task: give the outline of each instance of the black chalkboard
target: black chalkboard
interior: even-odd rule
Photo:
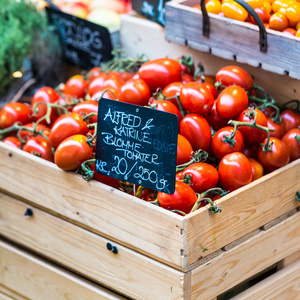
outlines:
[[[176,161],[177,155],[178,121],[178,117],[174,114],[169,113],[149,108],[112,100],[102,98],[99,100],[98,121],[96,151],[96,172],[128,182],[171,194],[175,192]]]
[[[165,26],[165,3],[171,0],[150,0],[146,1],[142,0],[131,0],[133,10],[134,10],[140,14],[153,21]]]
[[[99,66],[100,62],[106,61],[112,59],[112,45],[109,32],[107,28],[77,17],[49,7],[46,7],[49,23],[54,26],[59,35],[62,46],[62,52],[64,60],[83,69],[88,70],[95,66]]]

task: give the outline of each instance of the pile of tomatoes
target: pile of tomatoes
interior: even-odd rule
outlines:
[[[265,26],[267,28],[282,32],[289,35],[300,37],[300,2],[297,0],[245,0],[255,11],[261,19]],[[257,24],[247,11],[239,4],[233,0],[206,0],[206,5],[207,12],[220,15],[229,18],[254,24]],[[200,5],[196,5],[193,7],[200,9]]]
[[[161,58],[144,62],[135,73],[112,70],[104,72],[98,67],[92,69],[85,75],[74,75],[64,84],[55,89],[47,86],[39,88],[34,94],[30,105],[18,102],[5,104],[0,113],[0,134],[4,143],[41,157],[56,164],[62,170],[79,172],[87,179],[93,178],[108,185],[121,189],[147,201],[155,203],[165,208],[182,214],[186,214],[208,203],[215,212],[220,211],[213,201],[227,193],[235,190],[299,158],[300,154],[300,114],[295,110],[285,107],[278,107],[274,99],[261,88],[257,86],[248,72],[238,66],[227,66],[220,69],[213,78],[200,74],[195,74],[195,64],[184,57],[179,59]],[[95,172],[95,145],[97,126],[98,100],[103,96],[110,99],[153,108],[176,114],[179,120],[177,155],[177,168],[175,192],[171,195],[141,187],[134,191],[132,185]]]

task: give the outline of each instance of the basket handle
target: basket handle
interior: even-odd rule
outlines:
[[[255,11],[249,4],[242,0],[233,0],[242,6],[252,17],[255,21],[259,28],[259,37],[260,51],[263,52],[267,52],[267,46],[268,48],[267,41],[267,32],[265,27],[261,19]],[[209,37],[210,30],[210,26],[209,17],[206,8],[205,4],[205,0],[200,0],[200,4],[203,17],[203,25],[202,32],[204,36]]]

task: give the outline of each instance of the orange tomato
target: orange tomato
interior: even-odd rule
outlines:
[[[287,17],[281,12],[279,11],[275,13],[270,17],[269,24],[269,28],[275,30],[279,31],[283,31],[285,29],[289,27],[289,22]]]
[[[293,22],[299,22],[300,20],[300,2],[292,2],[294,3],[290,4],[286,11],[286,15],[289,20]]]
[[[263,0],[245,0],[245,2],[249,4],[253,9],[257,8],[261,8],[259,7],[263,6]]]
[[[225,17],[241,21],[245,21],[246,20],[248,16],[248,12],[240,5],[234,1],[232,0],[228,0],[222,4],[222,12],[223,12]]]
[[[252,158],[248,158],[249,161],[251,165],[252,169],[252,181],[253,181],[263,176],[264,170],[262,165],[256,160]]]
[[[207,2],[205,6],[206,6],[207,12],[215,14],[218,14],[221,10],[221,2],[218,0],[211,0]]]

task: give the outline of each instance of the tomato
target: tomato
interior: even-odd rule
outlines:
[[[267,135],[266,131],[256,128],[244,126],[238,126],[239,129],[243,135],[245,143],[245,144],[249,145],[253,145],[258,144],[264,140],[267,136]],[[255,117],[254,113],[252,112],[255,112],[256,116],[256,124],[265,127],[267,127],[267,119],[263,113],[258,109],[256,107],[254,111],[253,108],[247,108],[239,115],[238,120],[239,122],[243,122],[250,123],[254,121]]]
[[[30,122],[31,120],[31,108],[27,105],[23,103],[16,102],[14,103],[8,103],[3,106],[0,112],[0,128],[4,129],[12,126],[14,123],[18,122],[24,125],[25,124]]]
[[[108,77],[108,75],[106,73],[102,72],[96,77],[92,80],[90,82],[88,86],[88,94],[89,94],[91,98],[93,95],[104,87],[104,82]]]
[[[258,7],[254,9],[257,14],[263,22],[264,23],[268,23],[270,18],[270,13],[266,7],[264,6],[260,6],[262,7]],[[255,20],[251,17],[251,21],[255,24],[256,24]]]
[[[7,145],[17,148],[21,148],[22,144],[20,140],[21,139],[16,138],[18,137],[11,136],[6,137],[3,141],[3,143],[5,143]]]
[[[182,120],[182,116],[180,111],[179,110],[172,102],[165,100],[156,100],[151,103],[151,106],[158,110],[175,114],[178,118],[179,122]]]
[[[251,165],[252,169],[252,181],[256,180],[263,176],[264,170],[262,165],[256,160],[252,158],[248,158],[249,161]]]
[[[300,156],[300,132],[299,128],[294,128],[289,131],[282,137],[282,141],[284,142],[288,149],[290,156],[290,161],[293,161],[299,158]]]
[[[86,78],[87,78],[87,82],[89,83],[91,82],[102,73],[104,73],[99,69],[101,68],[97,66],[95,67],[94,67],[88,71]]]
[[[86,94],[88,88],[88,84],[86,80],[85,80],[83,76],[78,74],[79,75],[75,75],[68,79],[63,90],[63,92],[66,96],[67,95],[78,98],[84,98]]]
[[[216,109],[216,101],[214,101],[214,103],[213,107],[211,111],[206,117],[206,119],[211,127],[216,131],[227,125],[230,119],[226,119],[222,118],[218,115],[218,113]]]
[[[59,100],[59,96],[57,93],[53,88],[49,87],[40,87],[34,94],[31,102],[31,106],[33,109],[36,103],[41,103],[36,105],[36,109],[37,111],[33,116],[33,120],[36,121],[45,116],[47,112],[47,106],[46,104],[50,103],[54,103]],[[55,109],[51,109],[50,120],[50,124],[54,122],[54,120],[58,117],[57,113]],[[45,120],[41,123],[46,124]]]
[[[268,106],[260,109],[264,114],[267,118],[270,118],[275,116],[276,112],[275,108],[271,106]]]
[[[222,68],[216,73],[216,81],[221,83],[222,85],[226,87],[234,85],[237,85],[243,88],[247,91],[251,90],[253,86],[253,79],[251,75],[245,70],[244,69],[237,66],[230,65]]]
[[[162,207],[169,210],[178,210],[183,212],[187,214],[188,213],[190,212],[194,205],[197,200],[197,196],[193,189],[187,184],[183,182],[179,181],[175,181],[175,191],[173,194],[169,194],[162,192],[158,192],[157,199],[161,207]]]
[[[49,141],[52,147],[56,148],[64,139],[73,135],[78,134],[86,135],[88,133],[89,129],[86,122],[83,119],[80,114],[76,113],[70,113],[65,115],[61,115],[54,123],[50,131],[49,136]]]
[[[182,83],[193,82],[195,81],[194,77],[192,75],[185,73],[182,75]]]
[[[141,79],[145,80],[149,87],[152,92],[157,90],[158,87],[162,89],[172,82],[181,81],[181,64],[176,60],[169,58],[159,58],[157,59],[151,60],[143,64],[139,69],[138,74]]]
[[[296,1],[293,1],[293,2],[289,4],[288,9],[287,7],[286,15],[289,20],[293,22],[299,22],[300,20],[300,3]]]
[[[221,13],[221,2],[218,0],[211,0],[209,1],[205,4],[207,12],[209,13],[218,14],[220,11]]]
[[[225,141],[224,135],[229,137],[234,131],[234,128],[230,126],[226,126],[217,131],[214,135],[212,139],[211,147],[214,154],[218,159],[221,159],[226,155],[233,152],[242,152],[244,148],[244,139],[242,133],[238,130],[237,129],[231,145],[231,142],[229,143]]]
[[[243,154],[245,154],[247,158],[251,158],[256,159],[257,157],[257,155],[258,145],[245,145],[243,150]]]
[[[194,113],[201,115],[207,115],[211,110],[213,106],[214,102],[214,98],[211,92],[206,88],[205,84],[198,82],[188,82],[190,83],[185,83],[182,87],[180,94],[180,100],[184,108],[187,112]]]
[[[279,31],[283,31],[285,29],[289,27],[289,21],[285,14],[280,11],[278,11],[271,15],[269,22],[269,28],[275,30]]]
[[[295,29],[291,28],[287,28],[282,31],[282,32],[288,35],[292,36],[296,36],[297,32]]]
[[[35,155],[37,155],[46,160],[53,162],[53,155],[52,148],[48,140],[43,137],[39,135],[34,137],[35,136],[30,137],[23,147],[23,150],[26,152],[31,153]]]
[[[75,170],[79,168],[83,162],[91,158],[92,152],[92,147],[88,144],[86,140],[87,140],[86,136],[78,134],[79,135],[74,135],[69,137],[62,141],[56,149],[54,157],[55,162],[58,167],[66,171],[71,170]]]
[[[181,165],[190,161],[192,156],[193,149],[189,141],[183,136],[179,134],[178,134],[177,153],[177,159],[176,163],[177,165]]]
[[[33,130],[35,124],[35,127],[36,131],[41,132],[46,136],[49,136],[50,128],[42,124],[39,124],[29,123],[24,125],[24,129],[20,130],[19,135],[22,139],[26,141],[31,137],[35,134],[34,133],[30,131],[28,131],[25,129]]]
[[[248,4],[254,9],[261,7],[263,4],[263,0],[246,0],[244,1]]]
[[[99,101],[102,97],[108,99],[112,100],[116,100],[118,96],[119,92],[120,91],[112,87],[103,87],[103,88],[98,90],[91,98],[91,100],[94,100]]]
[[[245,21],[246,20],[248,16],[248,12],[240,5],[234,1],[229,0],[227,1],[222,3],[222,7],[221,9],[225,17],[241,21]]]
[[[111,87],[115,89],[119,92],[121,88],[125,82],[123,78],[119,75],[113,73],[109,75],[108,78],[105,79],[103,84],[105,85],[103,86],[108,88]],[[116,96],[118,96],[117,94]]]
[[[192,182],[190,186],[191,186],[193,190],[197,193],[201,193],[216,186],[219,180],[219,174],[216,168],[209,164],[200,162],[198,163],[194,163],[189,166],[185,168],[182,174],[185,175],[191,175],[192,177]]]
[[[180,95],[180,92],[183,85],[183,82],[173,82],[169,84],[162,90],[162,94],[167,98],[172,98],[176,96],[176,95]],[[173,99],[167,100],[170,101],[178,107],[178,103],[176,98]]]
[[[218,168],[221,186],[228,191],[232,191],[244,186],[252,181],[252,169],[251,164],[248,159],[245,155],[239,152],[234,152],[224,156],[221,161]]]
[[[259,162],[261,163],[264,168],[265,169],[269,171],[273,171],[289,163],[290,157],[289,152],[287,147],[283,141],[277,138],[273,137],[270,138],[271,151],[268,151],[264,152],[263,149],[263,145],[265,145],[267,138],[264,142],[264,143],[258,147],[257,157]]]
[[[204,82],[203,84],[211,93],[214,99],[217,99],[218,95],[218,92],[216,88],[211,84],[207,82]]]
[[[98,113],[98,102],[94,100],[85,100],[75,105],[72,110],[73,113],[77,113],[83,115],[87,115],[93,113],[99,114]],[[97,115],[93,115],[95,116],[91,116],[91,117],[88,121],[89,124],[96,123],[97,121]]]
[[[207,121],[203,116],[196,114],[187,114],[181,121],[179,125],[179,130],[180,134],[186,138],[191,144],[194,151],[201,149],[205,151],[209,149],[211,142],[212,135],[211,134],[211,130],[209,125]]]
[[[142,79],[130,79],[121,87],[120,92],[118,98],[119,101],[128,103],[142,106],[146,106],[148,103],[150,96],[150,89],[146,82]]]
[[[274,129],[274,131],[271,131],[269,132],[270,136],[279,138],[280,140],[284,134],[284,130],[281,124],[282,123],[273,122],[275,121],[271,118],[267,118],[267,127],[271,129]]]
[[[300,115],[291,109],[287,109],[283,111],[282,111],[280,115],[280,116],[282,119],[282,126],[284,130],[284,134],[285,133],[294,128],[298,128],[300,125]]]
[[[115,188],[119,188],[120,186],[120,182],[119,180],[112,177],[101,174],[96,172],[95,168],[95,164],[90,165],[90,167],[93,172],[94,170],[93,179],[95,179],[97,181]]]
[[[231,85],[233,86],[226,87],[219,95],[216,101],[216,108],[218,115],[222,118],[226,119],[230,119],[235,118],[240,115],[241,112],[247,108],[248,104],[248,98],[247,94],[243,88],[239,86],[235,85]]]

